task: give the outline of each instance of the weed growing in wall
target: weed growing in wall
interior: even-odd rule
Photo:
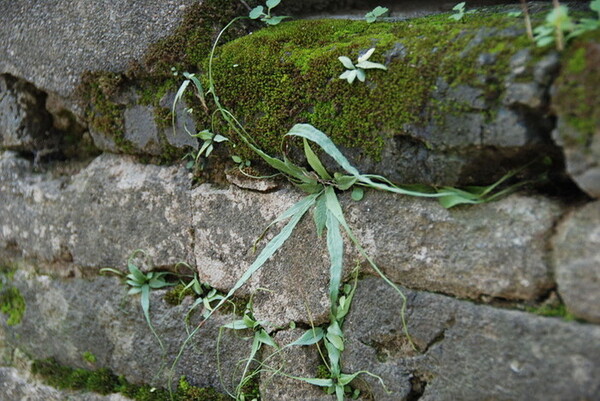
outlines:
[[[299,380],[322,387],[342,401],[352,380],[360,374],[372,374],[365,371],[346,373],[341,370],[341,358],[344,347],[343,321],[351,306],[353,291],[345,287],[341,295],[344,250],[343,231],[377,274],[391,286],[404,301],[400,312],[406,337],[411,342],[405,319],[406,298],[397,285],[387,278],[363,248],[345,219],[343,209],[338,199],[338,193],[352,190],[352,199],[360,200],[365,189],[370,188],[410,196],[437,198],[443,206],[448,208],[461,204],[473,204],[491,201],[512,191],[515,187],[497,191],[498,186],[515,173],[510,173],[495,184],[485,187],[472,187],[461,189],[450,187],[398,186],[381,176],[361,173],[351,164],[326,134],[309,124],[296,124],[283,138],[299,138],[303,144],[304,155],[310,170],[293,162],[285,156],[281,158],[274,157],[261,150],[236,117],[220,103],[212,73],[212,66],[216,47],[223,32],[236,21],[244,17],[237,17],[222,30],[214,43],[209,57],[206,96],[210,95],[217,110],[213,117],[224,121],[229,131],[233,133],[266,163],[307,195],[274,220],[267,229],[278,223],[287,222],[278,234],[266,244],[255,260],[230,290],[209,313],[205,314],[204,319],[189,335],[172,366],[173,371],[188,342],[202,327],[204,322],[243,286],[289,238],[297,225],[306,214],[312,213],[317,235],[325,234],[330,261],[329,296],[331,304],[329,322],[325,327],[311,328],[290,346],[305,346],[322,343],[324,350],[324,363],[329,371],[328,378],[310,378],[294,377]],[[277,346],[264,328],[262,323],[253,319],[249,313],[243,318],[224,327],[236,330],[248,329],[254,332],[251,354],[244,365],[243,376],[247,377],[252,362],[260,363],[261,369],[268,369],[263,361],[255,361],[255,356],[262,344]],[[356,78],[364,82],[364,68],[387,68],[383,65],[367,62],[368,57],[375,51],[373,47],[355,65],[347,58],[339,59],[348,70],[345,77],[350,83]],[[328,171],[310,145],[318,147],[338,164],[340,171],[332,173]],[[239,385],[232,396],[238,400],[243,398]],[[189,78],[180,88],[179,93],[183,94],[189,84]],[[201,90],[201,85],[196,85],[195,90]]]

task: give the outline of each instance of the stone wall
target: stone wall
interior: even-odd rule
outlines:
[[[482,10],[455,24],[444,15],[372,25],[334,20],[301,20],[260,31],[252,24],[237,26],[220,49],[214,65],[220,99],[241,119],[259,144],[276,155],[271,123],[284,133],[293,123],[309,121],[328,133],[361,171],[382,174],[397,182],[439,185],[488,185],[508,171],[538,159],[514,179],[532,183],[493,202],[445,209],[435,200],[369,190],[359,203],[343,192],[339,195],[348,223],[369,256],[406,296],[406,305],[345,237],[344,284],[357,284],[353,302],[344,325],[343,372],[368,371],[382,379],[364,373],[351,383],[361,400],[600,400],[600,178],[599,32],[573,40],[565,52],[537,48],[525,38],[521,20],[505,16],[514,6]],[[137,295],[129,295],[126,282],[103,268],[127,272],[128,259],[139,249],[146,253],[131,260],[144,271],[169,272],[173,284],[197,276],[206,292],[227,293],[283,224],[264,230],[282,212],[302,198],[303,193],[280,177],[257,180],[240,174],[230,155],[251,156],[228,130],[221,132],[232,139],[193,166],[180,158],[201,145],[185,131],[206,128],[206,118],[192,95],[176,111],[176,127],[165,124],[181,75],[174,77],[169,67],[203,73],[212,37],[225,20],[244,11],[244,4],[213,1],[150,2],[139,8],[127,2],[52,1],[43,10],[36,2],[22,0],[0,4],[0,39],[6,43],[0,61],[0,400],[84,400],[169,399],[165,389],[183,376],[194,388],[177,399],[216,400],[217,395],[199,397],[200,391],[234,392],[252,348],[252,332],[221,329],[237,319],[251,298],[253,316],[281,347],[294,341],[312,326],[326,327],[330,312],[327,239],[317,236],[310,215],[304,218],[284,246],[235,294],[234,302],[200,325],[206,311],[192,291],[173,286],[150,291],[150,330]],[[333,400],[322,389],[292,377],[323,378],[324,363],[316,346],[273,348],[264,344],[250,371],[263,364],[244,391],[263,400]],[[337,55],[357,56],[376,43],[374,61],[387,64],[388,73],[368,71],[366,84],[336,80],[343,70]],[[104,372],[117,383],[102,394],[80,390],[100,387],[71,380],[91,372]],[[57,371],[71,378],[50,379],[36,367],[51,360]],[[341,14],[361,6],[332,2],[328,7]],[[535,23],[543,20],[546,4],[531,4]],[[254,158],[250,174],[273,173]],[[290,142],[287,154],[296,159],[299,153]],[[395,8],[391,17],[404,18]]]

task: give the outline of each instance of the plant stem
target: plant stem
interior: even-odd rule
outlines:
[[[528,6],[526,0],[520,0],[523,14],[524,14],[524,19],[528,38],[533,41],[534,39],[529,11],[528,10]]]
[[[562,27],[557,25],[555,28],[556,38],[556,44],[557,50],[561,51],[564,50],[564,36],[562,31]],[[555,10],[559,8],[560,4],[558,0],[553,0],[553,5]]]

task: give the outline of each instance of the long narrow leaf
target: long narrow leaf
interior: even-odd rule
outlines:
[[[310,195],[304,198],[292,207],[296,210],[295,214],[293,215],[288,223],[263,249],[256,259],[240,278],[223,299],[222,299],[208,316],[210,316],[216,310],[238,290],[241,286],[245,284],[252,275],[282,246],[289,237],[293,230],[304,215],[314,203],[318,195]]]
[[[331,157],[346,171],[353,176],[359,176],[360,174],[357,169],[353,167],[343,154],[338,149],[328,136],[311,125],[307,124],[295,124],[285,136],[296,136],[305,138],[316,143]]]
[[[310,146],[305,138],[303,138],[303,142],[305,155],[309,164],[313,169],[321,178],[325,180],[329,180],[332,178],[323,165],[318,157],[314,152]]]
[[[348,236],[359,252],[368,262],[375,272],[389,285],[399,294],[403,302],[400,313],[404,332],[410,344],[415,348],[415,346],[408,332],[406,321],[406,307],[407,299],[402,290],[385,275],[366,252],[348,225],[343,215],[341,207],[333,189],[329,188],[330,191],[325,190],[326,202],[328,208],[334,215],[344,229]]]
[[[311,329],[307,330],[302,336],[290,344],[289,346],[303,346],[315,344],[323,338],[324,334],[323,329],[318,327]]]
[[[329,296],[331,304],[332,317],[337,314],[337,304],[343,269],[343,260],[344,246],[338,221],[331,211],[327,210],[326,226],[327,228],[327,244],[330,261],[330,281]],[[327,193],[333,192],[334,197],[335,193],[331,187],[327,187],[326,192]]]

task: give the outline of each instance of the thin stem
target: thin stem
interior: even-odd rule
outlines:
[[[520,0],[521,4],[522,11],[524,15],[524,19],[528,38],[533,41],[534,39],[531,21],[527,3],[526,0]]]

